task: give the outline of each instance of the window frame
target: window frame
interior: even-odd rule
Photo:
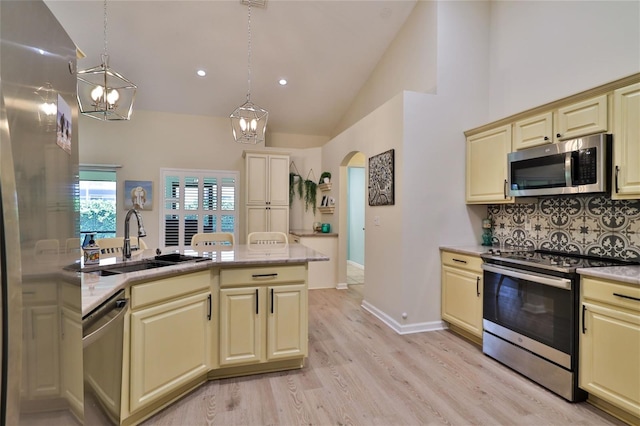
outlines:
[[[198,215],[198,232],[203,232],[203,215],[218,215],[216,222],[216,232],[220,232],[222,224],[222,215],[232,215],[234,219],[234,228],[233,232],[236,242],[238,238],[240,214],[239,208],[240,176],[240,171],[227,170],[185,169],[177,168],[160,168],[160,184],[159,193],[160,197],[159,222],[159,248],[183,251],[191,246],[184,241],[186,227],[183,219],[188,215]],[[203,209],[204,179],[215,178],[217,183],[218,206],[217,210],[207,210]],[[185,178],[194,178],[198,178],[198,209],[185,209]],[[222,182],[223,178],[234,178],[234,210],[222,210]],[[168,209],[167,204],[172,202],[173,198],[167,198],[165,190],[166,178],[170,176],[178,177],[180,190],[177,201],[180,207],[179,209]],[[165,216],[175,214],[179,217],[178,224],[178,245],[172,246],[166,246],[166,225]]]

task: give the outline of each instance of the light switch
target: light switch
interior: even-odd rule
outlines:
[[[380,226],[380,220],[379,216],[374,216],[374,225],[376,226]]]

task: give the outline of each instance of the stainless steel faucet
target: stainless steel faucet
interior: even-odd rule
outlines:
[[[143,223],[142,217],[136,209],[132,208],[127,213],[125,218],[124,231],[124,237],[123,258],[127,259],[131,258],[130,230],[129,224],[131,215],[133,214],[136,216],[138,228],[138,238],[146,236],[146,232],[144,228]]]

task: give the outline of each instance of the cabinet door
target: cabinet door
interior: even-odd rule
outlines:
[[[303,356],[307,355],[308,349],[307,304],[307,290],[304,284],[274,286],[268,288],[269,298],[269,304],[267,335],[267,359],[272,360]]]
[[[265,289],[258,287],[241,287],[220,289],[220,304],[219,308],[220,322],[219,344],[220,356],[220,366],[226,366],[240,364],[256,363],[264,361],[263,338],[264,331]]]
[[[448,266],[442,266],[442,318],[447,321],[469,332],[478,337],[482,337],[482,275],[478,273],[473,272]]]
[[[513,202],[512,198],[506,196],[507,171],[507,156],[511,149],[511,125],[507,125],[468,137],[466,144],[466,202],[470,204],[505,203]]]
[[[603,95],[580,102],[558,109],[558,116],[555,139],[557,141],[565,140],[596,133],[606,132],[608,128],[607,99],[607,95]]]
[[[514,151],[551,143],[553,143],[553,127],[552,112],[548,112],[540,115],[516,122],[514,126],[513,147]]]
[[[268,187],[269,183],[267,178],[268,172],[268,157],[265,155],[261,155],[247,154],[246,159],[246,175],[247,179],[246,200],[247,205],[265,205],[268,200]]]
[[[268,180],[268,203],[272,206],[289,206],[289,156],[281,155],[270,155],[269,157]]]
[[[57,305],[30,307],[26,309],[27,316],[26,335],[26,351],[27,393],[30,398],[60,396],[59,324],[59,313]]]
[[[289,209],[288,205],[286,206],[272,206],[268,208],[267,212],[268,222],[268,226],[267,231],[274,232],[282,232],[288,235],[289,229]]]
[[[207,373],[210,343],[210,309],[211,297],[210,293],[201,293],[131,313],[131,333],[130,410],[134,411],[156,400],[171,391]]]
[[[628,198],[640,198],[640,118],[640,82],[633,85],[614,91],[613,102],[613,129],[614,139],[613,143],[614,163],[614,185],[612,197],[617,199]]]
[[[246,216],[247,224],[246,229],[247,235],[252,232],[257,232],[268,231],[269,226],[267,220],[268,220],[267,209],[265,206],[248,206],[246,210]]]
[[[84,396],[83,395],[83,358],[82,337],[83,333],[82,329],[81,316],[79,312],[63,307],[61,313],[61,361],[62,383],[62,395],[69,403],[73,407],[75,412],[82,412]]]
[[[582,328],[580,336],[580,361],[579,383],[581,388],[637,416],[640,412],[640,315],[628,312],[611,309],[595,303],[583,303]]]

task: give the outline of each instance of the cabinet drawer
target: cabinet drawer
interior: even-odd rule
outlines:
[[[290,266],[273,266],[258,268],[248,268],[226,269],[220,270],[220,283],[221,287],[225,287],[239,285],[252,285],[286,283],[293,282],[306,282],[307,274],[307,269],[305,265],[292,265]]]
[[[131,289],[131,308],[135,309],[159,302],[202,291],[208,291],[211,285],[210,270],[183,275],[181,275],[134,285]]]
[[[598,280],[589,278],[583,278],[582,283],[582,292],[583,298],[602,302],[608,304],[634,310],[640,312],[640,287],[635,285],[624,285],[626,284],[602,280]]]
[[[30,303],[55,302],[57,299],[57,284],[53,282],[51,283],[29,284],[24,284],[22,289],[23,303]]]
[[[454,267],[466,269],[481,273],[482,259],[478,256],[469,255],[445,251],[441,252],[442,263],[445,265],[454,266]]]

